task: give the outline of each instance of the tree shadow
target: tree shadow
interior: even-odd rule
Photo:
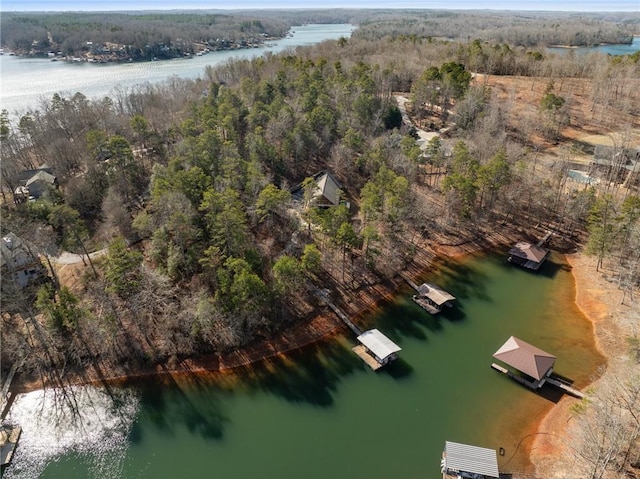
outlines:
[[[141,401],[141,419],[133,424],[129,439],[135,443],[141,442],[144,434],[140,423],[150,423],[163,434],[170,437],[175,435],[177,426],[184,425],[190,433],[200,436],[205,439],[218,440],[222,438],[225,425],[229,422],[222,403],[222,397],[230,393],[212,383],[198,380],[190,381],[186,384],[177,383],[169,374],[146,379],[137,381],[128,385],[138,391]]]
[[[390,303],[383,309],[383,313],[376,318],[375,325],[382,333],[394,340],[393,335],[397,338],[402,337],[409,337],[424,341],[428,339],[426,334],[424,328],[434,331],[440,330],[441,326],[435,317],[428,314],[412,301],[411,299],[403,297],[394,303]]]
[[[364,369],[364,365],[350,349],[336,341],[319,343],[289,354],[285,357],[277,356],[268,360],[253,365],[242,378],[242,382],[252,389],[259,390],[276,396],[292,403],[302,403],[325,408],[334,405],[334,396],[343,377]]]
[[[436,284],[452,294],[458,299],[478,298],[487,301],[492,301],[487,293],[486,282],[488,275],[482,272],[477,268],[472,266],[467,262],[463,262],[455,259],[445,259],[438,266],[438,276]],[[486,255],[494,258],[498,255],[489,253]]]

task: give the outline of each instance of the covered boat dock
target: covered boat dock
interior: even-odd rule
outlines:
[[[378,369],[389,362],[397,358],[397,353],[402,349],[377,329],[372,329],[360,334],[357,338],[361,344],[351,349],[374,370]]]
[[[442,466],[443,479],[452,478],[467,478],[480,479],[499,478],[497,455],[495,450],[476,446],[447,441],[443,453]]]
[[[552,373],[556,358],[557,357],[513,336],[511,336],[493,356],[496,359],[526,375],[526,378],[516,375],[496,364],[492,364],[493,368],[508,375],[514,379],[532,389],[536,389],[540,388]]]
[[[424,309],[431,314],[436,314],[440,312],[444,306],[451,306],[451,302],[456,299],[454,296],[432,283],[424,283],[416,288],[417,294],[412,297],[414,301]]]
[[[526,242],[518,242],[515,246],[510,249],[508,253],[507,261],[531,270],[537,271],[548,257],[550,253],[550,250],[541,246]]]

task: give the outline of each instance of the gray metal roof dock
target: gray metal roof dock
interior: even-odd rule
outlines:
[[[364,345],[379,361],[384,362],[389,358],[402,349],[377,329],[373,329],[368,331],[367,331],[357,337],[358,341]]]
[[[499,478],[499,474],[496,451],[492,449],[446,441],[443,456],[443,474],[453,474],[457,476],[469,477],[495,478]]]
[[[418,288],[418,292],[420,296],[423,296],[428,298],[439,307],[450,301],[456,300],[454,296],[434,284],[430,283],[422,283]]]

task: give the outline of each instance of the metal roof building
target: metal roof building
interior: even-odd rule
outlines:
[[[464,477],[478,477],[478,475],[482,478],[499,478],[499,475],[496,451],[492,449],[446,441],[443,456],[443,474],[452,474]]]
[[[513,336],[511,336],[497,352],[492,356],[495,358],[520,371],[537,380],[541,380],[547,376],[551,371],[555,362],[556,357],[532,345]]]
[[[508,260],[530,269],[537,270],[542,264],[550,253],[550,250],[527,242],[518,242],[515,246],[510,249],[508,253],[509,255]]]
[[[454,296],[435,285],[430,283],[424,283],[418,287],[418,291],[419,295],[429,298],[432,301],[437,305],[440,306],[450,301],[456,300]]]
[[[368,331],[367,331],[357,337],[358,341],[364,345],[379,361],[383,362],[395,353],[402,349],[377,329],[373,329]]]

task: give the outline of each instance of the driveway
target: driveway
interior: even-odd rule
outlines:
[[[86,259],[86,255],[82,254],[77,254],[64,251],[60,256],[52,259],[54,263],[61,264],[74,264],[82,262]],[[92,259],[99,257],[107,253],[107,248],[90,253],[89,252],[89,257]]]

